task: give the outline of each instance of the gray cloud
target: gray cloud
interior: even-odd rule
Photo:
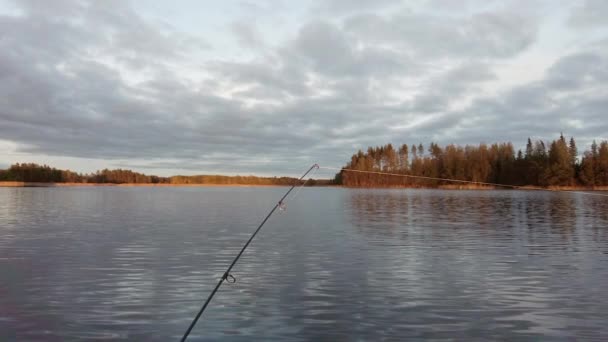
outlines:
[[[400,5],[404,2],[400,0],[376,0],[372,1],[366,0],[319,0],[315,6],[313,7],[315,11],[326,12],[332,14],[347,14],[365,11],[382,9],[388,7]]]
[[[459,118],[458,123],[441,129],[441,135],[456,130],[456,134],[449,134],[457,137],[456,142],[477,141],[506,141],[513,140],[513,136],[541,138],[555,137],[562,132],[579,138],[579,144],[589,145],[593,139],[607,139],[608,124],[604,118],[608,102],[606,98],[607,90],[605,85],[608,80],[608,56],[588,53],[579,53],[562,57],[549,69],[542,80],[512,89],[499,99],[482,99],[475,102],[464,111],[453,112],[453,116]],[[523,144],[523,139],[515,144]]]
[[[479,90],[479,85],[484,82],[495,79],[495,76],[488,65],[481,63],[472,63],[464,63],[436,77],[430,79],[423,92],[419,95],[415,97],[411,104],[410,110],[416,112],[429,113],[446,111],[450,103],[460,100],[462,96],[470,92]]]
[[[519,14],[508,12],[483,12],[464,17],[451,17],[413,13],[409,11],[402,12],[388,17],[372,14],[364,14],[349,18],[346,22],[345,26],[348,31],[366,39],[374,42],[399,46],[416,56],[427,58],[448,58],[471,57],[479,58],[490,57],[504,58],[513,56],[523,51],[534,42],[537,30],[537,24],[531,19]]]
[[[608,70],[606,67],[606,56],[604,56],[590,52],[586,52],[567,56],[561,59],[549,69],[547,81],[548,85],[555,90],[574,91],[577,89],[588,89],[589,87],[602,86],[602,82],[608,79]]]
[[[233,33],[236,37],[240,45],[244,47],[254,49],[258,49],[264,47],[265,43],[263,38],[261,34],[258,30],[254,22],[244,20],[240,20],[232,23],[230,27]]]
[[[323,21],[314,21],[303,26],[296,38],[288,47],[283,50],[285,59],[298,62],[305,67],[322,74],[339,77],[375,74],[386,74],[402,70],[407,62],[408,58],[397,51],[371,46],[359,46],[356,37],[349,36],[343,31],[331,23]]]
[[[576,27],[582,28],[597,27],[597,26],[607,28],[608,24],[606,18],[608,15],[608,2],[601,0],[582,0],[574,9],[570,16],[569,23]]]
[[[236,85],[250,87],[240,93],[247,98],[251,97],[282,99],[285,95],[296,96],[305,96],[309,94],[309,89],[306,87],[307,77],[301,68],[291,65],[282,63],[282,61],[275,58],[271,58],[261,61],[254,61],[243,63],[218,61],[209,63],[208,67],[218,78]]]
[[[390,142],[397,144],[436,141],[443,143],[472,143],[511,140],[523,143],[527,136],[549,138],[563,130],[586,142],[606,134],[608,127],[603,119],[608,83],[608,50],[593,46],[580,48],[558,59],[540,79],[503,89],[498,94],[483,95],[486,85],[500,81],[497,70],[535,45],[541,19],[501,9],[485,9],[474,13],[438,14],[401,9],[398,2],[327,2],[324,11],[342,14],[336,19],[313,18],[299,25],[296,31],[274,48],[266,46],[264,37],[245,22],[233,24],[232,30],[240,44],[254,50],[264,44],[264,50],[250,59],[209,57],[205,54],[213,44],[165,25],[149,21],[124,2],[64,1],[58,2],[18,1],[19,14],[0,15],[0,139],[15,142],[22,153],[104,159],[139,169],[238,173],[297,174],[302,166],[317,162],[327,165],[341,165],[359,148]]]

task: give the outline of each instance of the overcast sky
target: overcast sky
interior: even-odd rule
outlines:
[[[367,0],[151,1],[0,0],[0,167],[16,162],[31,161],[86,172],[106,167],[122,167],[158,175],[212,173],[276,175],[296,175],[314,162],[329,166],[342,166],[356,150],[372,145],[428,142],[470,144],[512,141],[520,148],[528,137],[553,140],[560,132],[577,137],[580,147],[608,136],[608,0],[554,1],[429,0],[425,1]]]

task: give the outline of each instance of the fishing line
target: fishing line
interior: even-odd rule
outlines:
[[[300,192],[308,182],[309,181],[313,178],[311,177],[309,177],[297,190],[291,198],[290,201],[292,201],[297,197]],[[319,169],[319,167],[317,167],[313,172]],[[285,211],[285,206],[284,209]]]
[[[294,183],[275,205],[260,224],[245,244],[224,273],[222,277],[208,297],[196,316],[193,320],[181,339],[182,342],[184,342],[187,338],[212,299],[223,283],[225,281],[229,283],[236,283],[236,278],[230,274],[230,272],[254,238],[258,233],[267,221],[277,209],[285,208],[285,204],[284,201],[294,188],[314,169],[319,169],[319,164],[314,164]],[[300,190],[306,183],[307,181],[300,185]]]
[[[321,169],[362,173],[383,175],[400,177],[409,178],[431,180],[453,182],[470,184],[490,186],[500,187],[523,190],[531,190],[544,191],[559,192],[576,193],[599,196],[608,197],[608,194],[586,192],[584,191],[575,191],[555,189],[556,190],[539,187],[510,185],[506,184],[472,181],[436,177],[410,175],[393,173],[376,171],[368,171],[331,167],[318,167]]]

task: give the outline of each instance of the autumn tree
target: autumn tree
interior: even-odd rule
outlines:
[[[608,184],[608,142],[602,142],[599,146],[594,142],[590,151],[585,151],[579,162],[578,149],[573,137],[568,142],[562,134],[558,139],[546,144],[541,140],[534,141],[528,137],[524,150],[515,151],[512,142],[505,143],[462,147],[452,144],[442,147],[434,142],[429,143],[426,155],[422,144],[401,145],[396,152],[391,144],[368,148],[366,153],[359,151],[345,167],[363,171],[387,171],[406,175],[503,184],[512,185],[562,186],[579,184],[594,185]],[[450,183],[448,181],[429,180],[414,178],[391,177],[384,175],[362,173],[354,175],[342,171],[340,178],[341,183],[348,186],[437,186]]]
[[[562,135],[558,140],[555,140],[551,143],[548,154],[548,166],[543,173],[543,177],[547,185],[558,186],[562,186],[571,185],[574,179],[574,169],[572,163],[572,159],[566,141]]]

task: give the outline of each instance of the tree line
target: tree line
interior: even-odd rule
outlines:
[[[442,147],[435,143],[431,143],[426,150],[422,144],[404,145],[395,148],[392,144],[375,147],[369,147],[366,152],[359,150],[343,168],[355,170],[394,173],[407,175],[521,186],[608,186],[608,141],[602,141],[599,145],[595,142],[580,155],[574,137],[567,140],[562,134],[559,138],[550,142],[528,140],[524,151],[520,150],[516,152],[512,143],[481,144],[476,146],[468,145],[464,147],[452,144]],[[433,187],[455,183],[447,181],[430,180],[343,171],[336,175],[335,181],[342,185],[356,187],[396,186],[413,187]]]
[[[524,151],[515,151],[512,143],[500,143],[459,146],[452,144],[443,147],[431,142],[426,149],[422,144],[404,145],[395,148],[392,144],[368,148],[366,152],[359,150],[343,168],[352,170],[394,173],[407,175],[521,186],[608,186],[608,141],[595,142],[581,154],[578,150],[574,137],[566,140],[562,133],[559,138],[550,142],[528,140]],[[44,182],[65,183],[156,184],[279,185],[302,184],[295,177],[268,177],[207,175],[160,177],[122,169],[105,169],[89,174],[84,174],[33,163],[12,164],[7,170],[0,170],[0,181]],[[455,184],[449,181],[431,180],[342,171],[331,180],[309,180],[305,185],[342,185],[354,187],[434,187]]]
[[[303,184],[297,178],[285,177],[228,176],[218,175],[206,175],[162,177],[151,175],[147,175],[129,170],[119,169],[112,170],[106,169],[88,174],[77,173],[69,170],[56,169],[47,165],[40,165],[33,163],[12,164],[8,170],[0,170],[0,181],[38,182],[51,183],[93,183],[126,184],[172,184],[176,185],[185,184],[243,185],[284,185]],[[329,180],[313,180],[306,182],[306,186],[319,185],[328,185],[334,182]]]
[[[33,163],[19,163],[11,165],[8,170],[0,170],[0,181],[40,182],[51,183],[112,183],[116,184],[129,183],[168,183],[168,178],[154,176],[150,176],[128,170],[119,169],[113,170],[104,169],[90,174],[82,174],[67,170],[56,169],[47,165],[40,165]]]

